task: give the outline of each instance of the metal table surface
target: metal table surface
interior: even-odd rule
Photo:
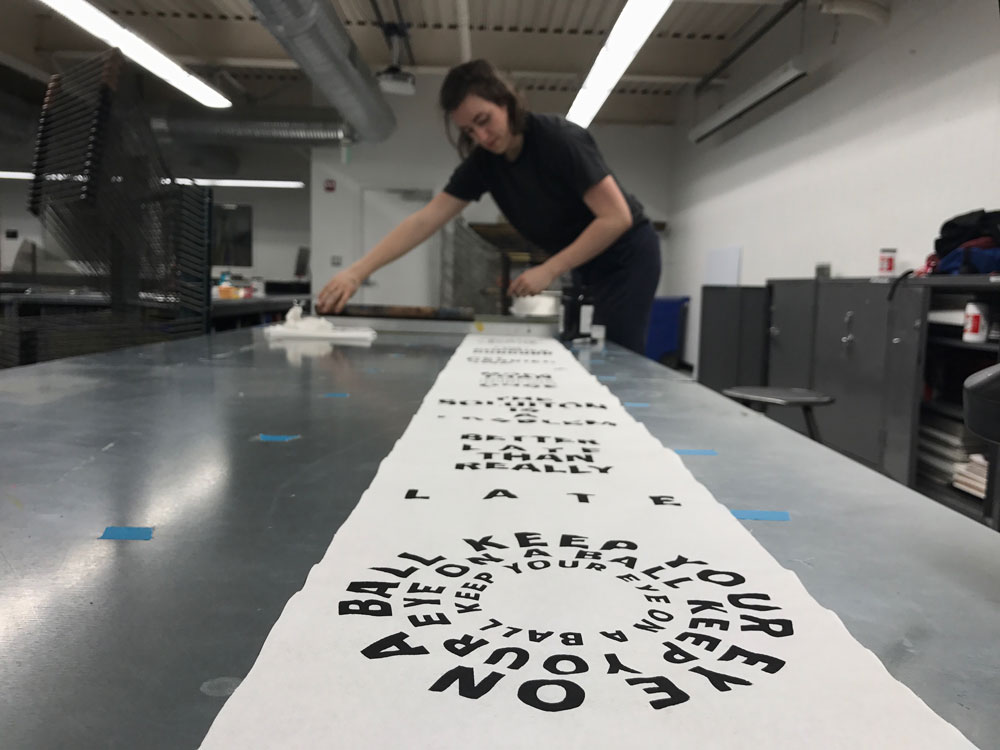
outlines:
[[[309,345],[272,348],[258,328],[0,371],[0,749],[197,748],[236,679],[245,676],[287,600],[299,589],[402,431],[462,336],[430,333],[382,333],[372,349]],[[1000,747],[1000,651],[995,643],[1000,616],[1000,535],[648,360],[611,346],[605,354],[583,350],[577,356],[621,398],[654,435],[673,448],[712,448],[719,454],[684,457],[696,477],[730,508],[790,511],[790,523],[744,522],[780,564],[796,572],[816,599],[839,615],[856,638],[880,657],[890,671],[982,748]],[[98,541],[107,525],[154,526],[150,542]],[[286,444],[254,441],[259,433],[300,434],[301,439]]]
[[[107,294],[95,291],[46,291],[27,293],[0,292],[0,301],[9,317],[17,316],[17,307],[24,305],[36,305],[82,307],[102,307],[110,304],[110,299]],[[231,317],[262,312],[285,312],[296,303],[304,303],[307,313],[311,302],[309,293],[302,295],[270,295],[251,298],[231,299],[211,299],[211,318]],[[148,300],[146,304],[153,305],[167,301],[162,298],[158,300]]]
[[[270,295],[244,299],[213,299],[211,303],[211,314],[212,318],[239,316],[251,313],[272,312],[285,312],[296,303],[304,304],[305,313],[309,312],[311,302],[309,293],[301,295]]]

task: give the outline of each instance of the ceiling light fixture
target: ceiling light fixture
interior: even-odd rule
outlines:
[[[584,127],[589,126],[611,92],[630,65],[671,4],[673,0],[628,0],[595,60],[565,119]]]
[[[124,27],[85,0],[39,0],[45,5],[111,46],[119,48],[124,55],[139,65],[205,106],[213,108],[226,108],[232,106],[232,102],[200,79],[190,73],[140,37]]]
[[[688,134],[689,139],[695,143],[701,142],[731,122],[768,99],[801,78],[807,75],[808,71],[801,60],[794,58],[786,63],[693,127]]]

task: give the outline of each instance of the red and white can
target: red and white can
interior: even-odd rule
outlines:
[[[896,248],[884,248],[879,251],[879,275],[884,276],[894,276],[896,273]]]
[[[988,308],[986,304],[979,302],[970,302],[966,304],[963,333],[963,341],[973,343],[985,343],[988,337],[989,325]]]

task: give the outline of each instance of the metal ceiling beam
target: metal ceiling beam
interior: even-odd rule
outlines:
[[[376,21],[377,26],[383,33],[385,36],[385,21],[379,6],[378,0],[370,0],[370,4]],[[390,52],[392,51],[390,41],[386,36],[385,41],[390,48]]]
[[[793,10],[800,5],[804,4],[805,0],[786,0],[779,10],[749,37],[735,50],[731,53],[710,72],[699,81],[695,88],[695,94],[699,94],[709,86],[718,74],[725,70],[755,44]]]
[[[456,13],[460,47],[460,61],[464,63],[472,59],[471,46],[470,17],[468,0],[455,0],[456,4]]]
[[[398,54],[394,48],[397,39],[401,42],[411,65],[415,63],[415,60],[409,38],[407,25],[397,2],[395,6],[398,23],[386,23],[379,6],[378,0],[369,0],[374,14],[378,28],[382,31],[385,40],[393,59],[392,64],[397,65],[396,58]]]
[[[620,80],[624,82],[660,84],[685,84],[696,83],[703,79],[698,76],[659,74],[624,74]],[[515,79],[528,78],[562,79],[569,80],[575,79],[582,82],[586,75],[579,72],[555,71],[506,70],[507,74]],[[444,66],[413,66],[407,69],[414,74],[444,75],[450,69]],[[725,84],[725,78],[717,76],[711,85],[716,85],[720,86]]]
[[[172,58],[182,65],[194,67],[229,68],[251,68],[296,71],[300,70],[298,64],[290,58],[251,58],[229,57],[207,58],[179,55]],[[620,80],[627,82],[641,82],[659,84],[682,84],[697,83],[702,80],[703,76],[664,74],[625,74]],[[585,76],[579,72],[563,71],[508,70],[508,74],[515,78],[526,78],[581,79]],[[443,75],[448,72],[449,66],[414,65],[407,66],[407,70],[415,74]],[[56,55],[68,59],[93,57],[94,52],[60,51]],[[716,75],[708,85],[721,86],[726,85],[726,77]]]
[[[410,65],[415,65],[415,59],[410,42],[408,29],[408,25],[404,17],[398,0],[393,0],[394,5],[398,22],[403,32],[403,43],[406,50]]]

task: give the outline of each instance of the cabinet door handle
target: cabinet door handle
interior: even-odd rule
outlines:
[[[841,337],[841,342],[844,347],[847,347],[851,345],[855,339],[852,330],[853,325],[854,311],[850,310],[846,312],[844,319],[845,329],[845,335]]]
[[[769,331],[771,338],[777,338],[780,334],[780,329],[775,326],[771,326]]]

